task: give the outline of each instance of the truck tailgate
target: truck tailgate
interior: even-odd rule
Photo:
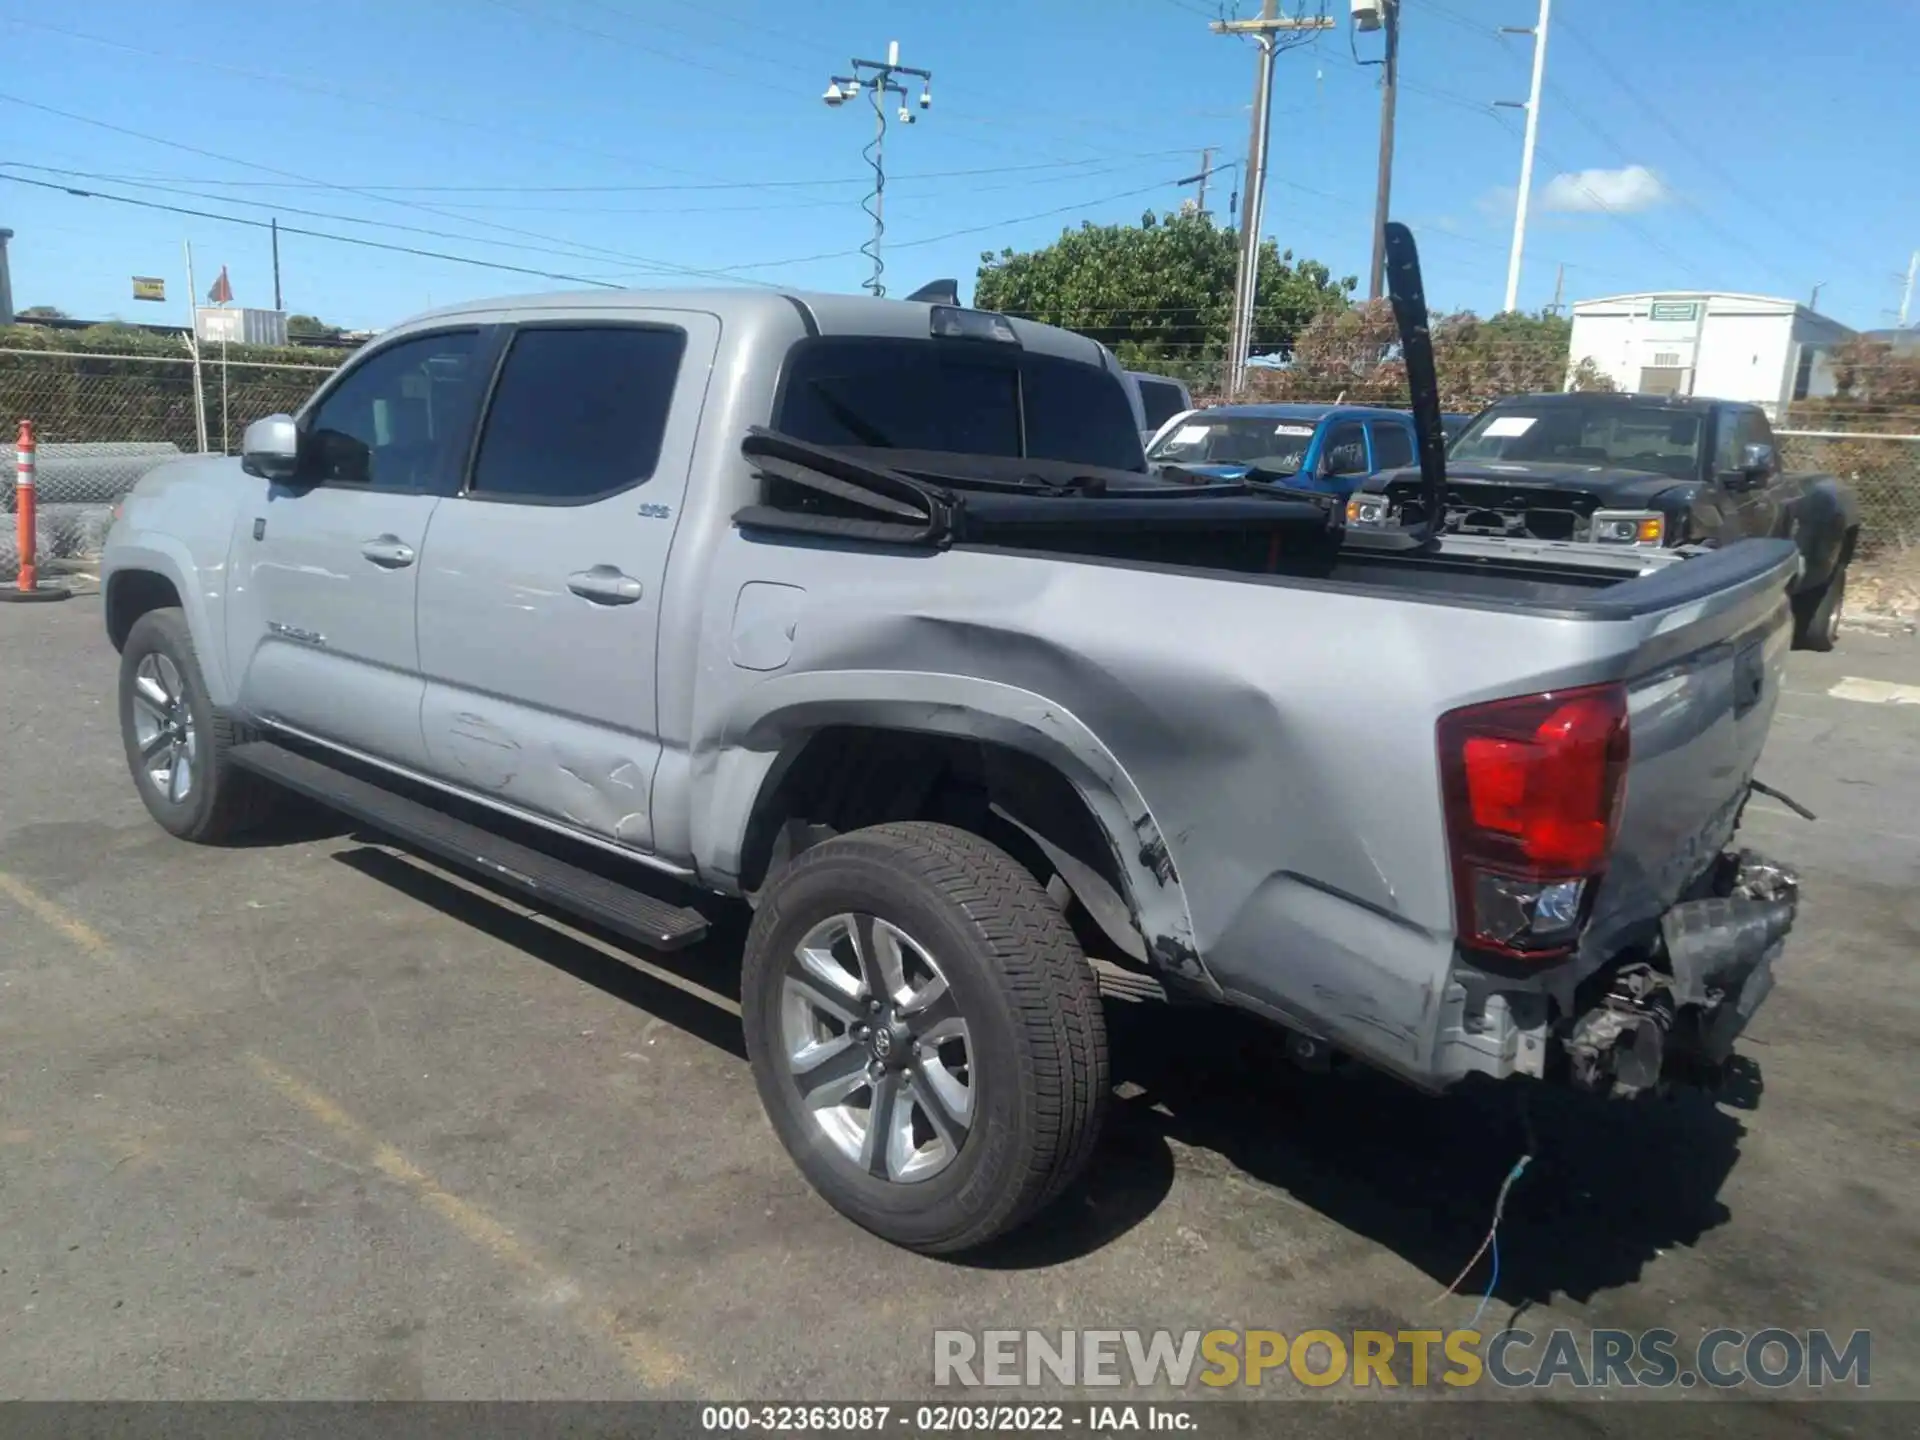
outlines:
[[[1775,711],[1791,639],[1791,618],[1784,585],[1776,578],[1756,595],[1745,586],[1705,605],[1682,605],[1664,617],[1654,645],[1655,664],[1628,682],[1630,759],[1615,847],[1580,949],[1584,958],[1598,961],[1656,930],[1660,916],[1678,900],[1728,843],[1741,813]]]

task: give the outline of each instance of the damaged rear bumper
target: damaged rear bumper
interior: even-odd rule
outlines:
[[[1648,955],[1610,968],[1581,990],[1585,1005],[1557,1039],[1567,1081],[1580,1090],[1628,1099],[1674,1082],[1711,1081],[1731,1056],[1733,1045],[1772,989],[1775,967],[1797,914],[1798,880],[1793,871],[1750,852],[1720,857],[1707,896],[1678,903],[1662,917],[1659,936]]]

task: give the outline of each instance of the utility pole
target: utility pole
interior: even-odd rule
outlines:
[[[1820,292],[1828,282],[1824,280],[1813,285],[1807,309],[1816,313]]]
[[[274,310],[279,311],[283,310],[278,242],[277,217],[272,217],[271,223],[272,259],[274,302]]]
[[[1253,344],[1253,319],[1257,298],[1258,262],[1263,219],[1273,67],[1281,35],[1291,32],[1333,29],[1334,22],[1329,17],[1287,18],[1279,16],[1277,0],[1263,0],[1261,17],[1257,20],[1213,21],[1209,28],[1216,34],[1253,36],[1259,49],[1240,240],[1241,244],[1228,354],[1228,394],[1237,395],[1244,387],[1248,356]]]
[[[890,96],[899,98],[898,117],[903,124],[915,124],[916,117],[907,104],[907,89],[896,77],[910,76],[921,80],[920,109],[931,107],[930,71],[899,64],[899,42],[890,40],[886,62],[852,59],[850,76],[833,76],[822,98],[829,107],[836,107],[868,90],[876,122],[874,139],[862,151],[875,175],[874,188],[862,205],[873,221],[873,237],[860,248],[872,261],[872,273],[864,287],[877,297],[885,296],[881,250],[884,233],[884,143],[887,126],[886,107]]]
[[[1389,210],[1395,135],[1395,119],[1397,99],[1397,65],[1401,0],[1381,0],[1380,21],[1385,33],[1380,122],[1380,135],[1372,253],[1368,295],[1369,300],[1377,300],[1382,296],[1384,281],[1384,232]]]
[[[1176,182],[1180,187],[1190,184],[1197,184],[1196,213],[1205,215],[1208,184],[1214,168],[1212,161],[1215,147],[1206,147],[1202,153],[1202,166],[1198,173]]]
[[[1906,276],[1902,300],[1898,315],[1898,326],[1903,329],[1908,325],[1910,310],[1916,282],[1916,275],[1920,273],[1920,250],[1916,250],[1912,253]]]
[[[1563,307],[1564,281],[1565,264],[1561,263],[1557,266],[1554,298],[1549,312],[1557,316],[1561,313]]]
[[[1535,43],[1529,100],[1525,103],[1526,118],[1521,169],[1503,312],[1513,312],[1517,307],[1521,271],[1548,37],[1551,0],[1539,0],[1538,25],[1530,30],[1525,27],[1502,27],[1503,33],[1531,34]],[[1502,102],[1511,108],[1511,102]]]

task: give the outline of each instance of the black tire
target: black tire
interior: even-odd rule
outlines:
[[[975,1248],[1021,1225],[1061,1192],[1084,1166],[1098,1137],[1109,1091],[1107,1039],[1095,976],[1065,919],[1033,875],[1004,851],[969,831],[935,823],[901,822],[856,831],[810,848],[763,890],[744,953],[742,999],[746,1043],[763,1103],[779,1137],[811,1184],[841,1213],[887,1240],[925,1253],[948,1254]],[[935,960],[968,1031],[964,1047],[971,1104],[970,1125],[943,1168],[925,1178],[902,1180],[872,1173],[833,1140],[804,1098],[790,1058],[783,1006],[790,974],[806,975],[794,956],[803,939],[842,916],[870,916],[896,928]],[[909,1060],[902,1093],[911,1096],[923,1059]],[[856,1069],[872,1060],[870,1047],[854,1046]],[[918,1100],[922,1113],[908,1118],[916,1128],[932,1117]],[[870,1120],[876,1091],[866,1090]]]
[[[134,623],[122,648],[118,687],[119,718],[127,760],[138,792],[152,817],[173,836],[200,843],[219,843],[259,823],[270,810],[276,793],[267,782],[232,765],[227,755],[236,746],[254,737],[211,703],[185,616],[176,607],[146,612]],[[173,712],[174,733],[188,744],[188,782],[178,799],[155,780],[153,764],[143,758],[140,726],[155,719],[155,711],[135,699],[144,663],[152,660],[152,669],[177,677],[180,694]],[[143,709],[148,721],[136,720],[136,712]]]
[[[1794,648],[1816,652],[1829,652],[1835,648],[1840,630],[1848,568],[1843,561],[1824,585],[1794,598],[1795,623]]]

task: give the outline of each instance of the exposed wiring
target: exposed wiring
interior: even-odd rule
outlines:
[[[1519,1111],[1526,1138],[1526,1150],[1509,1170],[1497,1194],[1490,1225],[1478,1248],[1449,1285],[1430,1304],[1437,1304],[1454,1294],[1485,1254],[1492,1253],[1489,1279],[1467,1329],[1475,1326],[1491,1300],[1499,1279],[1500,1264],[1497,1234],[1511,1190],[1531,1164],[1538,1145],[1526,1099],[1522,1092]]]
[[[1496,1235],[1490,1234],[1491,1271],[1487,1285],[1478,1305],[1466,1328],[1471,1330],[1476,1329],[1481,1316],[1491,1299],[1498,1282],[1500,1270],[1500,1251]]]

